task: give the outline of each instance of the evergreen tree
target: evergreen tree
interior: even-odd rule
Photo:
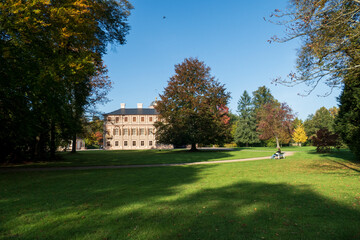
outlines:
[[[336,129],[339,134],[344,142],[348,145],[351,150],[356,156],[359,161],[360,159],[360,77],[352,77],[352,79],[346,79],[345,86],[343,90],[339,99],[340,107],[339,113],[336,118]]]
[[[262,86],[257,89],[257,90],[253,92],[253,99],[252,103],[253,103],[255,109],[257,110],[267,103],[271,103],[275,101],[276,101],[272,94],[271,95],[270,89],[265,86]]]
[[[254,144],[261,142],[259,140],[258,134],[256,131],[257,126],[256,125],[256,115],[254,110],[254,106],[249,95],[245,89],[243,94],[240,98],[238,102],[238,107],[239,119],[235,133],[234,140],[238,146],[244,145],[246,146]]]

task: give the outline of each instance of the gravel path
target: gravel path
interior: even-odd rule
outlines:
[[[209,164],[228,163],[237,162],[252,161],[268,159],[271,157],[266,157],[247,158],[243,159],[223,160],[218,161],[198,162],[186,163],[182,163],[160,164],[152,164],[130,165],[121,165],[101,166],[97,166],[63,167],[50,167],[28,168],[30,167],[22,168],[0,168],[0,172],[22,172],[45,171],[50,171],[73,170],[80,170],[103,169],[108,169],[131,168],[135,168],[156,167],[177,166],[196,165]],[[286,152],[286,157],[294,154],[294,152]]]

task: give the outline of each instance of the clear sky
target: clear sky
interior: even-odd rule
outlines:
[[[298,96],[307,88],[305,84],[291,88],[271,84],[271,80],[279,76],[285,77],[289,73],[294,70],[297,49],[300,45],[299,41],[282,44],[270,44],[266,41],[273,35],[280,35],[285,31],[283,27],[272,24],[263,19],[271,14],[274,9],[283,9],[288,5],[286,0],[264,0],[252,1],[226,0],[222,1],[210,0],[130,0],[134,7],[129,18],[131,29],[127,37],[127,44],[120,46],[109,46],[108,53],[104,58],[113,87],[108,96],[111,102],[97,107],[102,112],[109,112],[119,109],[122,102],[126,103],[126,107],[135,108],[137,103],[144,103],[144,107],[148,106],[163,90],[167,86],[167,82],[174,73],[174,65],[182,62],[185,58],[196,57],[210,67],[212,75],[225,86],[232,96],[229,107],[235,114],[238,100],[245,89],[250,93],[264,85],[271,89],[272,95],[281,102],[287,102],[302,120],[323,106],[328,107],[336,106],[340,90],[336,90],[333,94],[327,97],[317,97],[330,90],[325,86],[320,86],[310,96],[304,97]]]

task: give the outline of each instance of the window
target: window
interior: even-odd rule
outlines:
[[[111,146],[110,141],[107,141],[107,146],[110,147]]]
[[[136,117],[133,117],[133,122],[136,122]]]
[[[152,146],[152,141],[149,141],[149,146]]]
[[[153,118],[151,117],[149,117],[149,121],[152,122],[153,120]]]
[[[118,146],[119,144],[119,142],[117,141],[115,141],[115,146]]]
[[[128,121],[128,117],[124,117],[124,122],[127,122]]]
[[[120,129],[117,128],[113,129],[113,135],[119,135],[119,130]]]
[[[128,129],[123,129],[123,135],[128,135]]]
[[[141,146],[144,146],[144,141],[141,141]]]
[[[148,130],[148,135],[153,135],[153,130],[154,129],[150,128]]]
[[[142,128],[140,130],[140,135],[145,135],[145,130],[146,129]]]
[[[128,142],[126,141],[124,141],[124,146],[128,146]]]
[[[141,117],[141,122],[144,122],[145,120],[145,118],[143,117]]]
[[[131,129],[131,134],[132,136],[136,135],[136,129],[134,128]]]
[[[115,120],[117,124],[119,121],[119,117],[116,117],[116,120]]]
[[[111,121],[112,120],[110,116],[109,118],[108,116],[107,121]]]
[[[136,141],[133,141],[133,146],[136,146]]]

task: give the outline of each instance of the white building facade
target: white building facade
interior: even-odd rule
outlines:
[[[125,108],[125,103],[121,103],[121,108],[115,111],[105,114],[104,115],[104,149],[110,150],[151,149],[160,147],[156,144],[155,135],[155,128],[153,124],[158,120],[158,112],[151,106],[148,108],[143,108],[143,103],[138,103],[136,108]]]

